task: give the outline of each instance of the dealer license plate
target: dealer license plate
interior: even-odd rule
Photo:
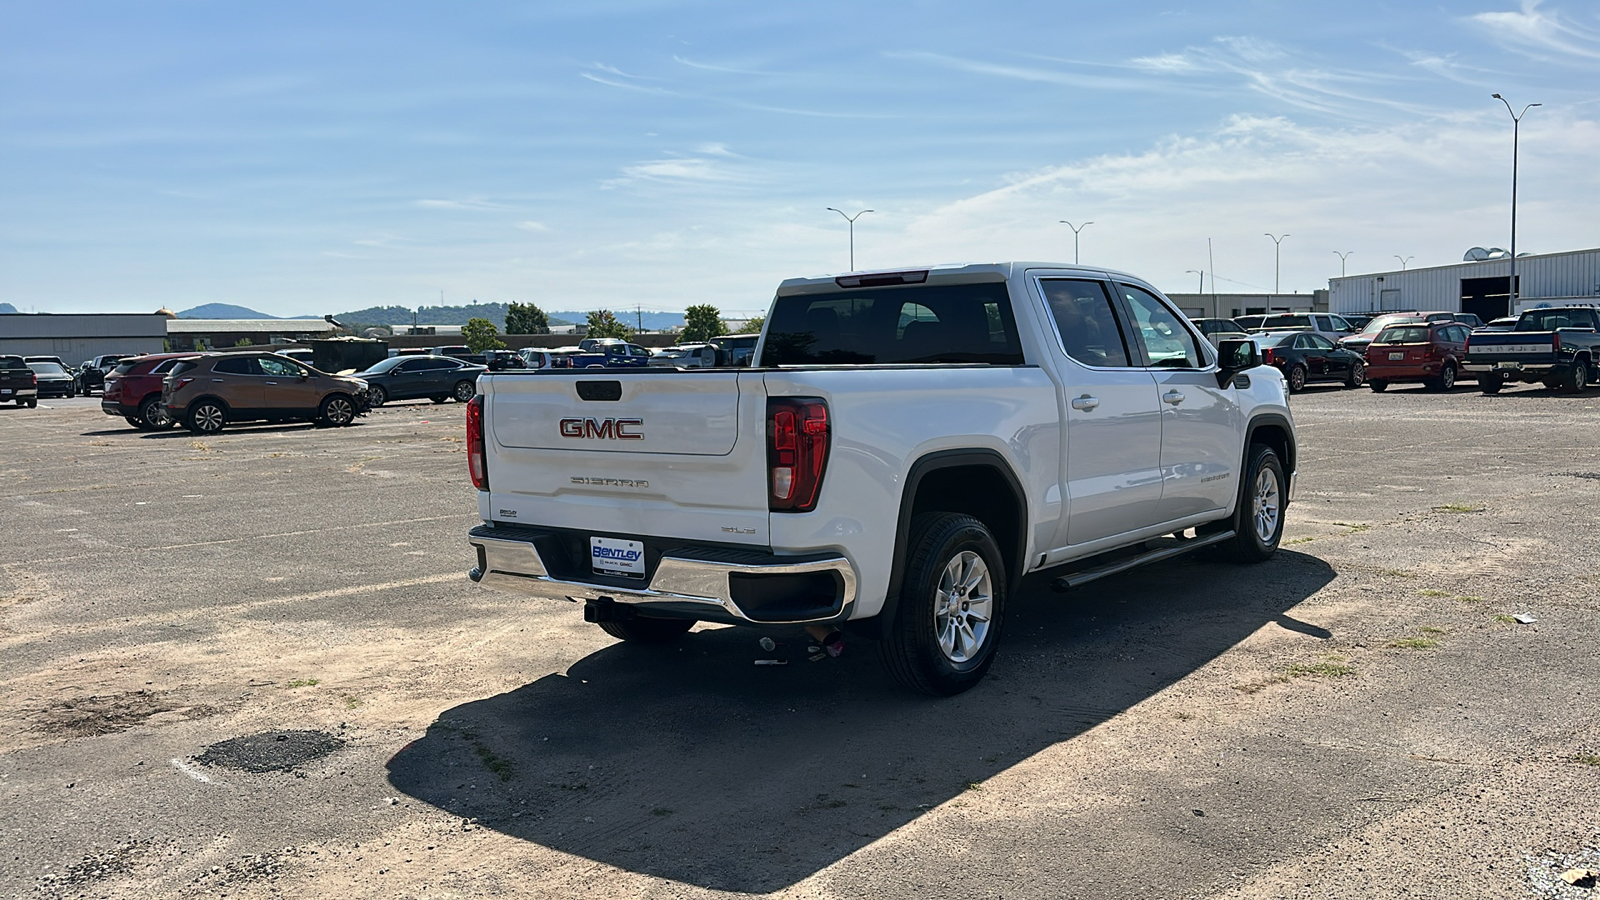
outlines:
[[[646,573],[643,542],[599,537],[591,537],[591,559],[592,569],[596,572],[606,574],[642,578]]]
[[[1496,368],[1503,369],[1519,369],[1521,365],[1518,361],[1501,361],[1496,363]]]
[[[1389,352],[1388,357],[1391,361],[1397,360],[1403,360],[1405,357],[1405,353],[1403,352]]]
[[[12,389],[0,389],[0,395],[7,395],[12,394]]]

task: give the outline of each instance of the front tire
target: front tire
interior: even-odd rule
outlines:
[[[981,680],[993,662],[1003,622],[1006,593],[1005,570],[1000,550],[988,528],[979,519],[959,513],[938,512],[921,514],[913,520],[907,546],[909,553],[894,621],[879,648],[886,668],[899,683],[914,691],[936,696],[951,696],[968,690]]]
[[[1298,393],[1304,390],[1307,382],[1307,372],[1304,366],[1296,365],[1291,367],[1287,377],[1288,389],[1290,393]]]
[[[462,380],[455,384],[453,392],[454,399],[462,403],[469,402],[476,394],[476,385],[473,381]]]
[[[1352,364],[1350,372],[1347,377],[1346,386],[1352,389],[1360,387],[1365,380],[1366,376],[1365,371],[1365,365],[1362,361],[1357,361]]]
[[[1269,558],[1276,552],[1282,537],[1286,507],[1286,480],[1282,464],[1275,450],[1265,444],[1255,443],[1249,447],[1242,492],[1235,518],[1235,539],[1223,545],[1225,554],[1236,562],[1261,562]]]
[[[675,639],[686,633],[696,624],[696,620],[633,618],[628,620],[598,623],[601,630],[615,638],[633,643],[654,644],[666,643]]]
[[[204,435],[216,434],[222,430],[226,422],[227,415],[226,410],[218,401],[204,400],[192,405],[187,414],[185,423],[189,431],[195,434]]]
[[[388,395],[386,389],[381,386],[375,385],[371,385],[368,391],[368,399],[369,407],[374,408],[382,406],[388,399]]]
[[[355,417],[355,408],[354,403],[348,396],[341,394],[335,394],[328,397],[322,402],[318,415],[317,422],[334,427],[344,427],[350,425]]]

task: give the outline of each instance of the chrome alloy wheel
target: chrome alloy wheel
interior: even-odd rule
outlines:
[[[993,605],[993,582],[987,565],[980,555],[971,551],[962,551],[949,561],[941,575],[935,600],[934,628],[943,654],[953,663],[964,663],[979,655],[988,636]]]
[[[225,414],[221,407],[207,402],[198,407],[193,414],[193,420],[197,430],[204,433],[213,433],[221,430],[225,420]]]
[[[1278,478],[1276,472],[1271,468],[1263,466],[1257,476],[1253,498],[1253,522],[1256,536],[1262,544],[1270,545],[1278,529],[1282,511]]]
[[[328,422],[336,426],[342,426],[349,425],[355,417],[353,404],[349,400],[343,397],[337,396],[332,398],[327,402],[325,410],[325,417]]]

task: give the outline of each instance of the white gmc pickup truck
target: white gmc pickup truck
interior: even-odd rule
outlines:
[[[1295,471],[1296,435],[1281,374],[1261,364],[1254,342],[1226,340],[1216,351],[1155,288],[1124,273],[1056,264],[1000,263],[795,279],[780,284],[750,368],[502,371],[485,373],[467,410],[469,464],[483,522],[468,537],[478,557],[470,576],[484,585],[584,603],[584,617],[620,639],[650,642],[674,640],[700,620],[743,625],[824,624],[877,639],[888,671],[912,690],[948,696],[977,684],[995,658],[1009,591],[1027,573],[1052,569],[1059,590],[1210,545],[1243,562],[1265,560],[1279,544]]]

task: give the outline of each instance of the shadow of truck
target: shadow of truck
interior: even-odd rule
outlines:
[[[1049,593],[1046,579],[1032,578],[1013,594],[1001,656],[984,684],[953,699],[931,699],[908,694],[889,683],[866,641],[855,641],[842,659],[808,663],[801,633],[769,632],[783,643],[773,655],[761,651],[752,628],[698,632],[664,648],[614,644],[557,673],[509,692],[452,708],[388,762],[390,783],[415,798],[508,835],[627,870],[717,890],[765,894],[795,884],[1045,748],[1071,739],[1180,680],[1270,621],[1319,638],[1329,633],[1283,615],[1333,579],[1333,570],[1314,557],[1282,550],[1269,564],[1242,567],[1200,560],[1157,566],[1059,596]],[[785,667],[757,667],[754,658],[787,657]]]

